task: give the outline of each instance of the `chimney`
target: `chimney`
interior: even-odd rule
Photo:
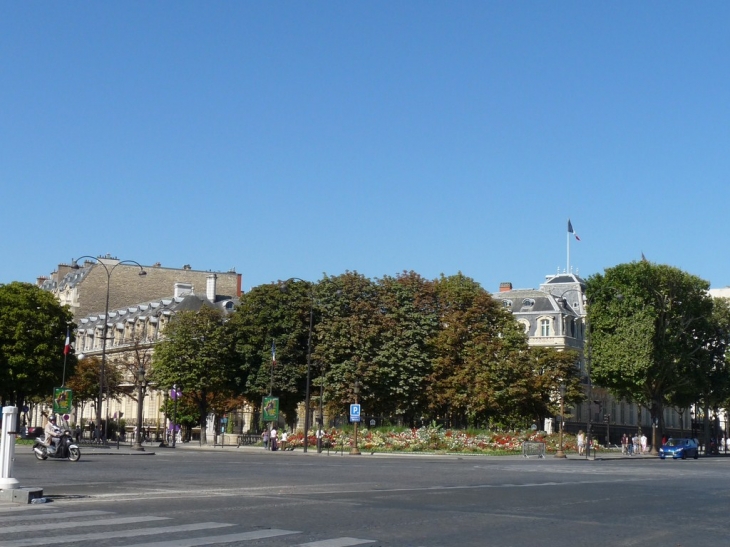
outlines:
[[[207,276],[206,285],[206,298],[210,301],[215,303],[216,295],[216,284],[217,276],[214,274]]]
[[[57,273],[59,283],[66,275],[68,273],[71,271],[71,266],[67,264],[60,264],[59,263]]]
[[[193,286],[191,283],[175,282],[174,287],[174,297],[176,298],[185,296],[193,293]]]
[[[511,291],[513,287],[511,282],[501,282],[499,288],[499,292],[506,292]]]

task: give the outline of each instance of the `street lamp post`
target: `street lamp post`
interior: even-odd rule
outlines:
[[[111,277],[116,267],[122,264],[131,264],[140,267],[139,276],[145,276],[146,272],[140,263],[132,260],[127,260],[119,261],[110,268],[104,262],[97,258],[88,255],[84,255],[72,260],[71,268],[75,270],[81,269],[78,263],[78,259],[89,259],[94,260],[96,265],[102,266],[106,274],[107,278],[106,297],[105,302],[104,321],[102,329],[102,354],[100,372],[100,382],[99,391],[96,408],[96,434],[100,437],[102,417],[101,408],[103,400],[103,395],[105,378],[106,352],[109,306]],[[106,438],[106,422],[105,424],[104,440]]]
[[[144,365],[140,363],[138,371],[138,396],[137,419],[137,432],[134,445],[132,449],[141,451],[145,451],[142,445],[143,433],[142,423],[143,419],[143,404],[144,394],[145,370]]]
[[[178,385],[173,385],[173,387],[170,391],[170,396],[173,400],[173,415],[171,428],[172,436],[172,448],[175,448],[176,443],[177,429],[176,416],[178,400],[182,394],[181,390],[176,386]]]
[[[317,436],[317,452],[320,453],[322,452],[323,432],[323,406],[324,384],[324,373],[321,377],[320,387],[319,408],[318,425]]]
[[[311,353],[313,326],[313,314],[315,297],[313,284],[300,278],[293,277],[285,281],[284,285],[290,281],[299,281],[308,284],[310,289],[310,300],[309,323],[307,349],[307,369],[305,393],[305,421],[304,426],[303,449],[304,453],[308,451],[308,434],[310,427],[310,391],[311,369]]]
[[[560,391],[561,398],[560,405],[560,415],[559,438],[559,446],[558,450],[555,455],[556,458],[567,458],[563,450],[563,439],[564,417],[564,410],[565,388],[565,384],[561,382]]]

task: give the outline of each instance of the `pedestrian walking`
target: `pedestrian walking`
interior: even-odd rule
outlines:
[[[269,449],[269,442],[270,438],[268,429],[265,429],[263,433],[262,434],[262,438],[264,449],[267,450]]]
[[[622,450],[622,454],[629,454],[629,441],[628,436],[624,433],[621,439]]]
[[[288,435],[286,430],[283,430],[281,434],[281,449],[285,451],[288,439]]]

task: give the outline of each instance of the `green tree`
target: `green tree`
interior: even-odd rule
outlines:
[[[663,410],[678,392],[686,393],[694,388],[693,370],[706,342],[707,324],[706,319],[711,316],[713,307],[712,300],[708,293],[709,283],[674,267],[641,261],[619,265],[587,279],[587,290],[591,377],[595,384],[608,388],[615,396],[635,401],[650,410],[652,419],[663,430]],[[652,451],[657,447],[656,428],[653,428]]]
[[[712,314],[699,323],[703,329],[701,336],[702,343],[700,349],[692,357],[686,375],[689,381],[683,390],[679,390],[671,397],[671,401],[684,403],[684,408],[693,403],[700,405],[703,411],[704,446],[709,446],[711,433],[710,428],[710,411],[713,410],[717,414],[720,408],[726,406],[730,397],[730,366],[727,359],[728,347],[730,343],[730,302],[723,298],[712,299]],[[700,327],[696,334],[700,337]],[[715,431],[715,436],[720,432]]]
[[[430,342],[433,358],[433,367],[426,393],[433,414],[446,420],[449,425],[481,425],[491,421],[511,425],[521,425],[526,419],[525,410],[530,394],[530,372],[525,356],[527,349],[526,335],[511,313],[505,309],[472,279],[459,274],[451,277],[442,277],[437,283],[438,308],[440,328]]]
[[[585,399],[578,365],[580,358],[578,352],[571,350],[560,351],[554,348],[540,347],[532,347],[527,354],[531,370],[531,382],[530,393],[525,410],[525,414],[532,416],[538,424],[543,422],[544,418],[558,415],[560,411],[561,386],[565,405],[575,405]]]
[[[101,359],[99,356],[89,356],[79,359],[73,373],[66,383],[67,387],[73,390],[75,404],[79,404],[92,403],[95,407],[98,402]],[[123,379],[120,370],[108,362],[105,368],[105,383],[108,387],[107,397],[110,393],[114,397],[120,393],[120,385]]]
[[[378,326],[378,344],[374,357],[374,370],[373,381],[368,394],[374,410],[382,414],[395,416],[411,423],[423,416],[426,409],[425,395],[428,379],[432,369],[432,361],[429,348],[429,340],[436,334],[439,324],[436,284],[411,271],[392,277],[386,276],[377,281],[379,301]]]
[[[157,384],[160,389],[168,390],[174,385],[180,386],[198,407],[201,432],[201,444],[207,444],[206,427],[210,398],[217,393],[231,391],[234,387],[235,360],[234,343],[231,329],[221,311],[209,306],[204,306],[198,311],[182,311],[175,315],[164,330],[165,339],[157,346],[153,358],[152,371],[148,378],[152,382]]]
[[[346,405],[355,401],[354,387],[356,379],[360,385],[360,399],[365,413],[375,415],[382,412],[379,384],[379,372],[377,364],[377,355],[382,342],[382,329],[379,286],[368,278],[356,272],[347,272],[338,276],[331,276],[321,281],[318,287],[318,308],[322,318],[316,329],[316,346],[314,358],[324,372],[329,412],[339,414],[346,412]]]
[[[3,400],[21,408],[30,397],[46,397],[52,394],[53,388],[61,385],[64,372],[64,349],[67,327],[72,326],[72,315],[68,308],[60,305],[52,294],[28,283],[15,282],[0,286],[0,396]],[[72,373],[76,362],[75,357],[71,354],[67,357],[65,373],[67,377]]]
[[[304,399],[305,389],[310,313],[316,287],[310,283],[290,281],[285,283],[280,282],[258,286],[240,298],[240,302],[231,318],[231,327],[235,335],[235,347],[238,363],[236,371],[236,392],[244,396],[259,412],[262,397],[270,393],[279,398],[281,411],[291,420],[299,403]],[[275,341],[276,347],[276,365],[272,361],[272,345]]]

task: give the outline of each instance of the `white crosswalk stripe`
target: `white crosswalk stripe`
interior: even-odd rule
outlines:
[[[87,517],[103,517],[114,514],[108,511],[56,511],[50,508],[46,511],[20,514],[15,509],[4,511],[0,508],[0,547],[35,547],[49,544],[49,534],[53,535],[50,543],[62,545],[91,546],[100,541],[121,540],[119,547],[195,547],[211,545],[219,545],[297,535],[303,532],[283,529],[262,529],[211,536],[204,532],[240,525],[229,523],[207,522],[131,528],[124,525],[150,523],[174,520],[169,517],[147,516],[92,518]],[[294,547],[350,547],[372,543],[377,540],[348,537],[337,537],[304,543],[296,543],[296,538],[286,541]],[[49,529],[32,531],[27,523],[43,521]],[[165,536],[157,541],[138,541],[145,536]],[[24,534],[21,539],[3,539],[10,534]],[[71,534],[54,533],[62,529],[73,529]],[[103,531],[87,532],[91,527],[103,527]],[[190,537],[192,532],[203,532],[203,537]],[[117,525],[125,529],[114,529]],[[123,543],[132,539],[133,543]],[[179,537],[186,533],[188,537]]]
[[[296,547],[348,547],[370,543],[373,543],[377,540],[362,539],[347,537],[343,537],[339,538],[336,538],[325,540],[306,543],[297,545]]]
[[[234,524],[206,522],[205,523],[187,524],[163,527],[149,528],[141,528],[130,530],[101,532],[97,533],[77,534],[71,535],[67,537],[62,535],[56,536],[52,539],[54,544],[68,543],[73,543],[77,545],[83,541],[90,541],[117,538],[126,538],[150,535],[158,535],[211,529],[234,526]],[[44,533],[42,537],[38,537],[0,543],[4,547],[30,547],[44,545],[48,545],[48,540]]]
[[[259,530],[219,536],[211,536],[200,538],[181,539],[161,542],[141,543],[136,543],[132,545],[126,545],[122,547],[194,547],[222,543],[229,543],[239,541],[247,541],[300,533],[295,531],[272,529]]]
[[[79,517],[97,516],[111,514],[109,511],[96,511],[93,510],[89,511],[68,512],[62,513],[43,513],[43,520],[56,519],[63,519]],[[0,516],[0,523],[7,522],[38,521],[38,516],[34,514],[32,515],[24,515],[20,516],[16,515],[10,516]]]
[[[114,525],[135,524],[145,522],[150,522],[170,519],[166,517],[143,516],[137,517],[123,517],[85,521],[82,525],[87,527],[92,526],[107,526]],[[53,530],[66,529],[78,529],[81,524],[77,521],[71,522],[55,522],[51,525]],[[28,525],[1,527],[0,532],[5,533],[28,532]]]

